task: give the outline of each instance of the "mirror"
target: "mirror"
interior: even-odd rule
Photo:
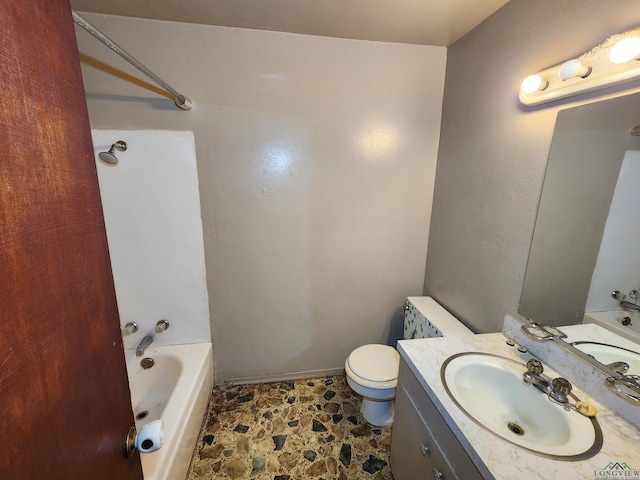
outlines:
[[[617,288],[628,295],[627,286],[612,284],[621,272],[611,271],[609,275],[614,280],[600,281],[596,290],[589,293],[602,239],[623,160],[628,151],[640,151],[640,136],[632,136],[629,131],[640,122],[640,93],[559,111],[552,142],[520,304],[519,313],[530,320],[555,326],[581,324],[587,302],[605,305],[602,309],[618,310],[618,302],[611,297],[611,292]],[[627,211],[617,212],[636,224],[640,223],[639,205],[635,202],[626,206]],[[640,287],[640,270],[630,267],[631,276],[635,275],[636,288]],[[638,237],[627,239],[638,253]],[[601,268],[604,261],[602,255],[597,265]],[[616,264],[633,264],[624,260]]]

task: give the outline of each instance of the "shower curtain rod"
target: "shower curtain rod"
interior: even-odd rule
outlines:
[[[194,103],[188,98],[178,92],[155,74],[131,55],[119,46],[102,32],[73,10],[72,12],[74,22],[109,48],[169,92],[174,96],[174,101],[177,107],[184,110],[190,110]]]

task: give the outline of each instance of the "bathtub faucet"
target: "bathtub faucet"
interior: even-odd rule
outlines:
[[[146,335],[141,341],[136,348],[136,356],[142,356],[144,353],[147,347],[149,347],[153,341],[153,337],[149,335]]]
[[[620,306],[623,308],[633,310],[640,312],[640,305],[624,300],[620,301]]]

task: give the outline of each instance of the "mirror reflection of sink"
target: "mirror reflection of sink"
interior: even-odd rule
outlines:
[[[573,461],[589,458],[596,454],[602,446],[602,432],[595,418],[586,417],[574,411],[567,411],[561,406],[550,401],[547,396],[535,387],[525,385],[521,377],[527,370],[525,365],[514,360],[490,354],[473,352],[454,355],[445,361],[441,369],[441,377],[447,392],[461,410],[477,424],[506,441],[535,454],[559,460]],[[570,401],[575,403],[576,399],[571,394]]]
[[[629,367],[626,375],[640,375],[640,353],[620,347],[596,342],[582,341],[572,342],[572,346],[593,357],[599,362],[606,365],[621,361],[627,363]]]

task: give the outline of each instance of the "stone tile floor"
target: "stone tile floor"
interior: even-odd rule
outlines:
[[[380,428],[372,426],[363,419],[359,410],[360,398],[349,388],[344,375],[324,378],[239,386],[215,386],[210,400],[209,409],[199,436],[186,480],[233,479],[278,480],[344,480],[348,479],[393,480],[389,460],[391,441],[391,427]]]

